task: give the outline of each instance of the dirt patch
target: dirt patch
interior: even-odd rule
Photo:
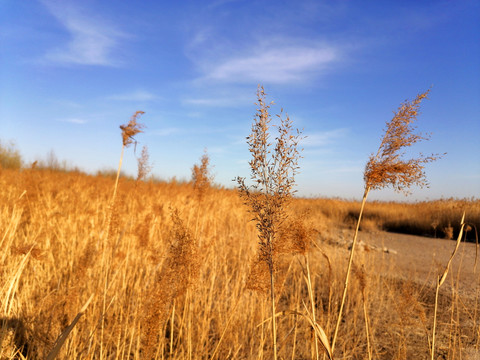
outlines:
[[[394,273],[388,275],[413,280],[422,285],[435,287],[438,276],[442,274],[456,245],[455,241],[429,238],[407,235],[382,232],[361,233],[358,238],[378,261],[388,261],[392,266],[382,268]],[[480,295],[480,265],[476,264],[476,244],[470,243],[461,243],[457,253],[453,260],[446,280],[442,287],[443,291],[451,291],[452,286],[457,288],[459,294],[472,300]]]

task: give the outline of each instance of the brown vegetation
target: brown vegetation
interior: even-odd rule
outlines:
[[[250,262],[256,254],[257,233],[250,215],[234,191],[216,189],[206,194],[201,212],[197,214],[195,190],[189,184],[155,183],[120,179],[119,194],[122,201],[115,224],[115,237],[105,245],[110,258],[108,270],[102,263],[102,250],[98,243],[106,224],[106,213],[115,179],[41,170],[3,170],[0,180],[0,220],[2,253],[0,257],[2,358],[14,358],[17,351],[31,359],[42,359],[52,350],[55,340],[71,322],[92,294],[94,298],[62,347],[59,358],[122,359],[126,358],[143,359],[144,325],[152,300],[176,302],[165,310],[168,321],[157,320],[156,350],[159,358],[209,358],[223,337],[216,354],[217,359],[251,359],[262,353],[268,359],[272,347],[265,332],[268,328],[263,321],[269,317],[261,294],[243,290],[250,273]],[[362,298],[367,298],[371,345],[374,359],[423,359],[428,357],[428,340],[424,327],[431,331],[434,289],[384,275],[389,262],[375,262],[365,253],[360,253],[357,268],[364,269],[366,282],[362,285],[354,277],[345,308],[344,323],[339,332],[334,358],[365,358],[367,351]],[[346,262],[346,245],[337,245],[335,241],[345,229],[344,221],[359,207],[359,203],[325,199],[299,199],[292,202],[293,212],[298,213],[309,209],[304,218],[314,225],[313,247],[309,252],[312,287],[315,291],[316,316],[327,335],[331,336],[338,308]],[[480,347],[478,304],[459,293],[453,296],[449,291],[441,291],[437,347],[440,352],[456,358],[464,349]],[[160,282],[176,243],[183,236],[171,215],[170,207],[177,209],[189,233],[202,238],[201,261],[191,294],[180,290],[174,297]],[[463,205],[470,209],[471,219],[480,217],[478,201],[445,201],[417,204],[372,203],[365,216],[377,219],[379,229],[396,214],[407,225],[408,217],[430,232],[430,220],[442,210],[452,224],[459,224],[456,209]],[[278,318],[279,356],[286,358],[311,358],[311,328],[301,316],[289,315]],[[291,255],[277,300],[277,311],[304,309],[303,302],[308,302],[308,290],[301,264]],[[177,266],[178,276],[170,274],[171,286],[183,286],[185,277],[196,272]],[[426,314],[425,321],[410,312],[412,308]],[[458,304],[450,315],[448,303],[456,298]],[[105,284],[105,271],[109,271],[109,282]],[[405,294],[409,295],[408,304],[404,304]],[[198,257],[192,251],[192,261]]]
[[[329,199],[294,199],[293,192],[294,176],[297,170],[299,133],[291,135],[291,121],[280,117],[279,134],[271,148],[269,141],[269,115],[262,87],[258,92],[259,107],[249,140],[253,186],[247,186],[244,179],[238,177],[239,191],[213,188],[207,153],[192,169],[192,183],[144,181],[148,168],[148,152],[142,152],[137,180],[119,177],[124,148],[130,145],[143,126],[136,121],[143,112],[136,112],[129,123],[122,126],[122,153],[116,177],[90,176],[81,173],[9,166],[0,169],[0,359],[276,359],[387,359],[464,358],[480,351],[480,281],[470,283],[468,293],[460,286],[461,266],[451,265],[462,238],[475,235],[480,223],[479,200],[447,200],[412,204],[373,202],[363,211],[368,191],[389,185],[402,190],[413,184],[424,184],[422,165],[434,157],[403,162],[397,150],[422,138],[411,134],[408,119],[416,114],[421,95],[411,104],[404,104],[391,122],[400,121],[388,128],[377,155],[370,158],[365,173],[365,195],[360,209],[360,203]],[[374,248],[366,246],[352,258],[363,212],[363,231],[373,233],[386,230],[444,237],[457,236],[457,244],[447,264],[436,264],[430,271],[439,275],[432,284],[396,275],[395,263],[384,256],[370,256]],[[465,222],[460,222],[462,212],[466,211]],[[265,300],[265,292],[270,294],[268,306]],[[354,241],[337,241],[354,236]]]

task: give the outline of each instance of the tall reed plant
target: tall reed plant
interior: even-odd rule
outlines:
[[[345,304],[360,224],[369,192],[387,187],[391,187],[397,191],[402,191],[407,194],[410,187],[414,185],[422,187],[428,185],[424,169],[425,165],[442,157],[437,154],[426,156],[420,154],[414,158],[404,159],[404,150],[420,141],[429,139],[429,135],[417,133],[415,124],[422,100],[426,99],[430,90],[417,95],[413,101],[406,101],[402,103],[390,121],[386,123],[386,129],[376,154],[371,155],[364,171],[364,191],[360,211],[355,230],[345,277],[343,294],[332,343],[332,351],[334,350]]]
[[[277,339],[275,289],[276,283],[279,234],[282,225],[287,217],[286,209],[294,191],[295,175],[299,169],[298,162],[300,156],[298,145],[301,135],[301,131],[292,129],[292,122],[288,116],[284,117],[277,115],[280,122],[277,128],[278,134],[272,143],[270,131],[271,124],[270,105],[266,103],[266,95],[263,87],[259,86],[257,93],[258,107],[254,120],[251,134],[246,138],[252,158],[249,162],[251,170],[251,178],[253,185],[246,185],[245,178],[237,177],[237,181],[240,194],[245,203],[249,206],[258,231],[258,242],[259,246],[257,262],[258,268],[267,267],[270,280],[270,294],[272,321],[273,358],[277,360]]]

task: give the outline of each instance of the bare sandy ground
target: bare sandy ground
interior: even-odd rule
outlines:
[[[456,245],[456,241],[382,232],[364,232],[359,234],[358,256],[368,258],[367,263],[373,264],[375,271],[379,271],[380,275],[396,279],[414,282],[424,289],[423,293],[430,294],[428,303],[433,304],[436,285],[439,277],[443,273]],[[455,292],[464,308],[477,309],[480,303],[480,258],[476,259],[477,244],[462,242],[451,264],[447,278],[440,290],[440,294],[450,299]],[[466,345],[462,352],[462,358],[466,360],[480,360],[480,351],[470,345]],[[341,243],[345,246],[351,243],[351,230],[343,232]],[[439,355],[438,359],[447,359],[447,349]],[[424,350],[421,345],[413,344],[413,348],[418,345],[419,353]],[[422,354],[411,358],[422,359]],[[460,323],[465,323],[466,319],[461,319]]]
[[[364,233],[359,235],[359,239],[372,256],[378,261],[387,262],[393,266],[382,266],[385,271],[393,272],[390,275],[414,281],[423,285],[435,287],[439,275],[443,274],[450,257],[456,246],[456,242],[451,240],[437,239],[415,236],[382,232]],[[452,261],[448,276],[441,290],[450,291],[452,287],[458,285],[458,293],[473,300],[479,296],[480,286],[480,258],[476,259],[476,244],[462,242],[455,256]]]

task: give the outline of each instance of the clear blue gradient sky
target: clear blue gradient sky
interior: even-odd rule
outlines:
[[[386,123],[401,103],[432,87],[429,100],[423,102],[417,128],[423,132],[432,132],[432,139],[412,148],[423,153],[448,153],[443,159],[426,167],[430,188],[414,189],[409,200],[480,196],[480,1],[254,1],[238,0],[192,1],[35,0],[29,1],[0,0],[0,140],[14,140],[27,161],[43,157],[50,151],[87,171],[117,167],[121,144],[119,125],[125,123],[136,110],[144,110],[145,133],[138,136],[137,156],[143,144],[149,147],[154,174],[167,179],[173,177],[189,179],[192,168],[207,147],[218,183],[231,187],[235,176],[249,176],[249,152],[244,138],[249,134],[255,109],[257,84],[263,84],[271,100],[275,101],[274,114],[282,107],[306,136],[300,173],[297,180],[299,194],[303,196],[335,196],[358,199],[363,194],[363,170],[369,155],[377,150]],[[137,166],[133,148],[128,149],[124,164],[125,172],[135,175]],[[386,190],[372,192],[371,199],[408,200],[402,195]]]

